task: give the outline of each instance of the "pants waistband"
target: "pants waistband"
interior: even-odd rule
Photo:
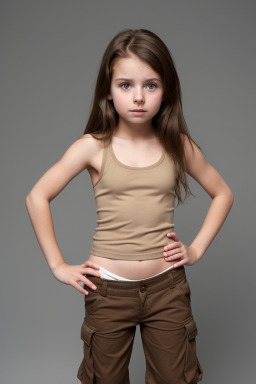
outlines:
[[[97,286],[96,291],[85,285],[83,288],[91,292],[97,292],[106,297],[107,292],[112,295],[119,296],[124,296],[135,297],[138,295],[138,291],[143,292],[152,293],[168,287],[174,288],[178,282],[182,281],[186,276],[184,265],[180,267],[171,269],[159,275],[149,278],[137,281],[115,281],[106,279],[96,276],[88,274],[85,276]]]

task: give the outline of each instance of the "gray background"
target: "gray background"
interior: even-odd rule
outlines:
[[[199,263],[186,269],[192,292],[192,308],[199,331],[197,342],[198,356],[204,370],[203,383],[253,383],[255,378],[255,244],[255,59],[255,1],[89,1],[1,0],[1,7],[1,130],[0,153],[1,175],[1,252],[0,284],[1,336],[0,377],[2,383],[37,384],[51,383],[64,384],[78,383],[76,374],[82,358],[82,342],[80,338],[80,328],[84,317],[83,295],[70,286],[62,284],[53,277],[36,240],[25,206],[25,197],[36,182],[64,153],[71,144],[83,133],[89,114],[98,69],[105,48],[114,35],[124,28],[147,28],[159,35],[172,52],[181,82],[184,114],[192,137],[202,148],[206,158],[226,180],[234,194],[234,205],[221,230]],[[88,259],[96,223],[96,208],[89,174],[85,170],[74,179],[51,204],[52,213],[57,240],[65,260],[71,264],[80,264]],[[210,198],[198,183],[189,177],[191,189],[197,195],[175,210],[175,231],[185,244],[189,244],[198,233],[211,202]],[[144,383],[145,361],[138,327],[130,367],[131,383]]]

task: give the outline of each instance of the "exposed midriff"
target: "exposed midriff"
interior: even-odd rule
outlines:
[[[120,276],[130,279],[142,279],[150,277],[165,270],[175,263],[175,261],[169,262],[165,260],[164,256],[161,258],[146,260],[121,260],[111,259],[104,257],[100,257],[90,254],[89,260],[96,263],[101,266],[107,269],[111,272]]]

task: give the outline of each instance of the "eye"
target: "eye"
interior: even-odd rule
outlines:
[[[156,88],[151,88],[149,89],[153,89],[157,88],[157,85],[153,83],[149,83],[149,85],[152,85]]]
[[[129,83],[124,83],[120,84],[120,86],[121,88],[125,90],[129,88],[122,88],[124,85],[129,85]]]
[[[120,86],[123,90],[127,90],[129,88],[125,86],[130,86],[130,84],[126,82],[127,83],[124,83],[120,84]],[[149,89],[151,90],[155,90],[153,89],[157,88],[157,84],[153,83],[149,83],[147,84],[151,87]],[[154,87],[152,89],[151,85],[152,86]]]

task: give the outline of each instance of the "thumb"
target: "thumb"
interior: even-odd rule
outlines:
[[[179,237],[178,236],[175,232],[170,232],[172,233],[167,233],[167,235],[168,237],[173,239],[175,241],[179,241]]]

